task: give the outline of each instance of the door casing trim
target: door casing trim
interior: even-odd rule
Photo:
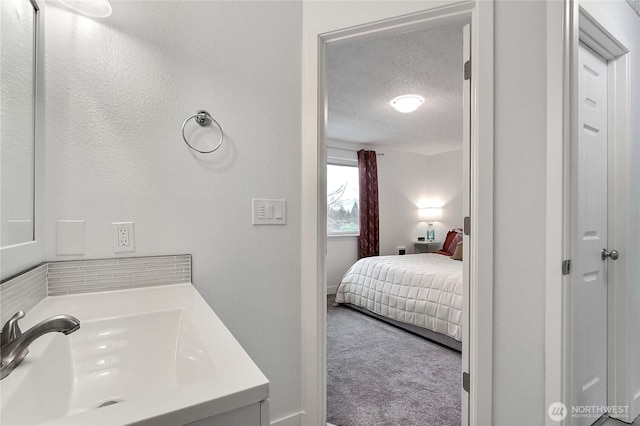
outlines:
[[[609,246],[628,253],[629,242],[626,235],[616,223],[628,223],[628,189],[627,182],[628,166],[624,159],[630,142],[629,123],[629,50],[608,31],[606,27],[581,7],[578,1],[570,0],[566,2],[548,2],[547,17],[548,27],[547,84],[547,226],[545,344],[545,408],[555,402],[568,402],[569,365],[570,361],[567,349],[569,330],[568,313],[570,296],[568,292],[570,276],[562,276],[561,266],[564,259],[571,259],[571,147],[577,137],[577,92],[578,88],[577,65],[578,44],[582,41],[608,61],[608,99],[609,193],[609,218]],[[621,307],[627,296],[626,291],[611,283],[627,281],[626,266],[623,262],[609,263],[607,272],[608,286],[608,406],[628,406],[631,412],[619,419],[629,422],[633,420],[632,396],[629,391],[627,368],[627,341],[626,312]],[[545,416],[546,425],[558,425],[549,416]],[[561,424],[570,424],[570,414]]]
[[[302,123],[303,147],[302,175],[303,179],[302,221],[302,247],[303,261],[301,270],[302,334],[303,425],[324,425],[326,421],[326,286],[325,270],[326,235],[326,179],[324,165],[326,154],[324,139],[325,107],[326,101],[322,78],[324,44],[347,37],[416,24],[435,19],[445,19],[453,14],[465,13],[471,15],[472,31],[471,53],[473,64],[473,75],[471,87],[471,212],[473,237],[470,264],[470,277],[472,290],[470,312],[470,345],[471,393],[468,416],[470,424],[492,424],[493,276],[493,0],[456,2],[420,12],[361,25],[308,34],[303,37],[303,61],[308,61],[312,69],[303,68],[303,119]]]

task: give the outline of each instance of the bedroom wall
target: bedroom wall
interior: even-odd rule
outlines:
[[[105,19],[88,19],[47,2],[46,61],[46,259],[63,261],[73,256],[56,256],[56,219],[86,219],[86,252],[83,258],[112,257],[113,221],[134,221],[136,250],[126,256],[189,253],[193,254],[193,283],[270,380],[271,419],[277,425],[295,424],[301,408],[300,249],[300,155],[301,2],[248,2],[114,1],[112,15]],[[207,109],[220,122],[227,136],[220,152],[206,156],[194,155],[182,141],[180,131],[183,120],[200,108]],[[286,198],[288,223],[283,226],[251,226],[251,202],[252,198]]]
[[[353,236],[333,236],[328,238],[327,245],[326,267],[327,269],[327,294],[335,294],[342,278],[351,265],[357,261],[358,239]]]
[[[436,240],[443,241],[448,229],[462,226],[462,151],[458,150],[430,156],[426,156],[386,149],[380,149],[386,154],[378,160],[380,211],[380,255],[397,254],[397,246],[407,247],[407,253],[413,253],[413,242],[417,237],[426,235],[427,223],[418,221],[418,206],[441,206],[443,211],[442,221],[434,223],[436,234]]]
[[[462,150],[457,150],[431,156],[427,156],[399,151],[383,147],[376,150],[384,155],[378,156],[379,199],[380,211],[380,255],[398,254],[398,247],[405,247],[408,253],[413,253],[413,242],[417,237],[426,235],[427,224],[418,220],[418,206],[425,204],[442,206],[443,212],[442,221],[435,223],[436,239],[442,241],[446,235],[447,230],[462,226]],[[345,271],[357,260],[357,236],[329,236],[327,243],[327,293],[334,294]],[[346,160],[357,162],[356,152],[328,148],[329,162],[333,159]],[[340,147],[354,150],[362,149],[362,146],[335,141],[328,141],[329,147]]]

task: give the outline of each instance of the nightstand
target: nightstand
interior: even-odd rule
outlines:
[[[425,241],[413,241],[414,247],[414,253],[427,253],[434,252],[438,250],[442,247],[442,241],[431,241],[433,242]]]

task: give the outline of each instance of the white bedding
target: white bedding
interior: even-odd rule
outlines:
[[[377,256],[360,259],[347,271],[337,291],[335,302],[340,303],[348,303],[362,307],[377,314],[402,322],[411,324],[438,332],[461,341],[462,295],[463,286],[462,277],[463,263],[443,255],[426,253],[400,256]]]

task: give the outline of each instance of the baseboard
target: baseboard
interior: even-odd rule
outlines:
[[[333,286],[335,285],[329,286],[328,284],[327,289],[327,295],[332,295],[337,293],[338,285]]]
[[[271,426],[301,426],[302,412],[299,412],[271,422]]]

